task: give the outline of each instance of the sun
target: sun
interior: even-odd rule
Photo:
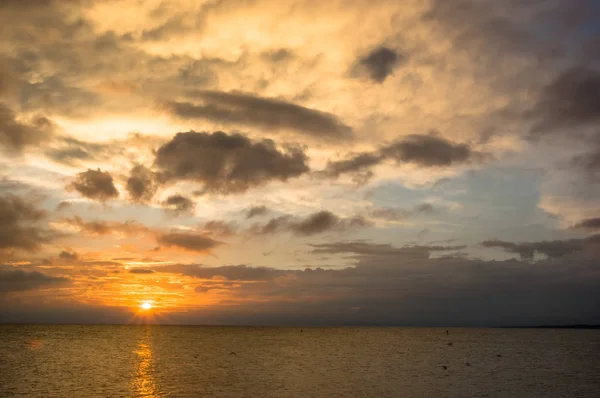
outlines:
[[[145,301],[140,304],[141,309],[146,310],[148,310],[152,308],[152,303],[149,301]]]

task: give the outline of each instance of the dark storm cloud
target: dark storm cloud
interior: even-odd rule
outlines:
[[[74,182],[69,185],[69,187],[74,189],[85,197],[103,202],[107,200],[116,198],[120,195],[114,185],[112,176],[107,172],[103,172],[99,169],[95,170],[89,169],[88,170],[77,174]]]
[[[142,165],[135,165],[131,170],[126,182],[126,188],[132,201],[139,203],[145,203],[152,199],[157,189],[157,185],[154,173],[149,169]]]
[[[26,147],[33,146],[37,146],[51,138],[53,131],[52,123],[47,119],[43,117],[38,117],[29,123],[26,123],[18,120],[16,114],[8,107],[4,104],[0,102],[0,146],[10,153],[21,153]]]
[[[155,271],[151,269],[141,268],[133,268],[128,271],[128,272],[132,274],[151,274],[155,272]]]
[[[189,95],[202,100],[201,104],[186,102],[167,101],[165,105],[167,110],[172,114],[182,118],[211,120],[217,122],[230,123],[269,129],[288,129],[293,130],[322,139],[331,139],[350,138],[352,134],[352,129],[341,121],[335,115],[276,99],[256,97],[250,94],[214,91],[194,91]]]
[[[252,206],[254,207],[249,208],[246,213],[246,219],[250,219],[254,217],[261,216],[267,214],[269,211],[267,207],[265,206]]]
[[[378,83],[383,83],[388,76],[392,74],[395,67],[405,61],[405,57],[401,54],[397,53],[395,50],[383,46],[374,49],[366,55],[360,58],[355,68],[364,68],[370,79]]]
[[[573,68],[565,71],[558,75],[555,80],[543,89],[537,104],[532,114],[541,119],[534,129],[535,136],[550,132],[557,128],[576,127],[599,124],[600,120],[600,109],[598,105],[600,101],[600,71],[596,69],[582,68]],[[573,134],[570,130],[567,134]]]
[[[48,243],[58,235],[53,231],[38,224],[45,218],[46,213],[38,208],[33,204],[19,197],[12,195],[0,196],[0,250],[5,249],[13,249],[36,250],[43,244]]]
[[[573,226],[573,228],[588,229],[593,230],[600,229],[600,217],[596,217],[592,218],[584,219]]]
[[[509,253],[518,254],[524,260],[533,260],[535,253],[542,254],[550,258],[556,258],[560,257],[583,250],[587,247],[592,247],[597,246],[600,241],[600,235],[596,235],[583,239],[558,240],[552,241],[526,242],[512,242],[497,240],[490,240],[482,242],[482,246],[489,248],[500,248]]]
[[[204,184],[204,191],[227,194],[232,193],[240,193],[274,180],[285,181],[308,172],[307,157],[299,147],[289,147],[280,151],[272,140],[253,141],[240,134],[227,134],[222,132],[208,133],[187,132],[178,134],[169,142],[161,146],[156,152],[155,166],[160,170],[162,181],[192,180]]]
[[[255,224],[249,228],[247,232],[251,234],[265,235],[282,232],[290,232],[296,235],[303,236],[307,236],[334,231],[346,231],[369,226],[369,222],[360,216],[356,216],[351,218],[342,218],[328,211],[319,211],[302,218],[293,217],[289,215],[280,216],[272,219],[265,223],[261,224]]]
[[[162,246],[171,247],[202,253],[210,252],[209,251],[223,244],[222,242],[216,241],[206,235],[188,232],[179,232],[174,231],[170,232],[157,234],[156,239],[158,244]]]
[[[179,194],[175,194],[170,196],[160,204],[167,210],[177,214],[182,214],[186,213],[189,214],[193,212],[195,205],[193,201]]]
[[[36,271],[29,272],[19,269],[10,269],[13,267],[2,267],[0,270],[0,293],[15,292],[54,287],[66,284],[70,282],[69,278],[48,276]]]
[[[346,159],[339,161],[328,162],[326,169],[315,173],[335,178],[345,173],[354,174],[361,174],[368,179],[372,174],[369,169],[390,159],[400,164],[405,162],[423,167],[448,167],[483,160],[483,154],[473,151],[469,145],[453,142],[437,135],[437,133],[423,135],[409,135],[389,145],[381,147],[377,151],[354,154]]]

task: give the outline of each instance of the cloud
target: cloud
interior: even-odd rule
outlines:
[[[600,179],[600,147],[590,152],[580,155],[574,157],[571,161],[571,165],[587,174],[591,179]]]
[[[151,200],[155,193],[158,186],[156,182],[154,173],[149,169],[142,165],[137,164],[130,170],[130,175],[127,180],[126,184],[126,188],[132,201],[139,203],[145,203]]]
[[[496,240],[488,240],[481,243],[483,247],[492,248],[500,248],[509,253],[518,254],[522,260],[533,260],[535,253],[539,253],[551,258],[557,258],[583,250],[587,247],[593,247],[600,242],[600,235],[596,235],[583,239],[558,240],[552,241],[526,242],[519,243]]]
[[[87,163],[92,162],[96,163],[101,162],[114,164],[117,159],[122,158],[136,162],[142,156],[158,144],[164,142],[163,138],[137,133],[130,133],[124,138],[118,138],[100,142],[95,142],[79,139],[71,136],[63,135],[55,136],[53,140],[47,145],[44,154],[49,158],[55,162],[71,166],[77,166]],[[139,172],[144,170],[134,167],[134,171]]]
[[[204,191],[227,194],[243,192],[251,188],[263,185],[272,180],[285,181],[308,172],[307,157],[299,147],[290,147],[280,151],[272,140],[253,141],[240,134],[227,134],[222,132],[208,133],[186,132],[175,135],[173,139],[159,148],[156,153],[155,165],[160,171],[162,180],[166,182],[182,180],[195,181],[204,184]]]
[[[571,128],[584,126],[595,125],[600,122],[600,110],[597,105],[600,101],[600,70],[578,67],[565,70],[557,76],[555,80],[544,88],[532,114],[540,119],[533,131],[534,137],[549,133],[561,128]],[[569,138],[573,132],[568,130]]]
[[[96,235],[122,234],[127,236],[131,236],[149,232],[149,229],[140,223],[132,220],[123,222],[114,221],[114,222],[98,220],[84,221],[79,215],[74,217],[61,219],[60,222],[86,233]]]
[[[383,46],[381,46],[370,51],[367,55],[360,57],[357,64],[354,68],[357,70],[363,69],[372,81],[379,83],[383,83],[388,76],[392,74],[395,67],[405,61],[405,57],[394,50]]]
[[[151,274],[155,272],[154,270],[145,268],[133,268],[128,271],[128,272],[132,274]]]
[[[70,262],[78,260],[79,258],[78,254],[75,252],[61,251],[58,257],[60,258],[58,259],[68,262]]]
[[[325,174],[330,177],[335,178],[339,177],[341,174],[352,173],[361,173],[363,180],[367,180],[373,175],[368,169],[382,162],[384,158],[380,153],[361,153],[353,155],[347,159],[336,161],[329,161],[325,170]]]
[[[376,151],[353,154],[346,159],[337,161],[329,161],[325,170],[316,173],[334,178],[346,173],[362,175],[362,180],[372,177],[371,168],[387,160],[392,160],[399,164],[406,163],[414,164],[425,168],[448,167],[456,165],[465,164],[483,159],[483,154],[472,150],[468,144],[456,143],[432,133],[427,135],[409,135],[389,145],[381,147]]]
[[[448,249],[440,246],[398,247],[357,242],[347,242],[323,248],[327,250],[356,253],[355,266],[333,269],[311,268],[301,269],[277,269],[239,265],[212,267],[193,264],[178,264],[154,267],[155,271],[189,276],[201,280],[200,292],[206,292],[205,288],[214,286],[227,291],[223,301],[188,315],[189,322],[201,322],[207,311],[211,311],[210,318],[219,323],[284,324],[328,324],[434,325],[505,326],[597,322],[600,318],[596,303],[600,298],[598,289],[597,256],[592,253],[571,253],[562,258],[540,260],[534,264],[518,260],[494,261],[448,256],[431,258],[426,255],[430,251]],[[523,301],[532,304],[523,307]],[[237,283],[225,285],[225,281]]]
[[[69,185],[69,187],[75,190],[85,197],[103,202],[107,200],[116,198],[120,195],[114,185],[112,176],[107,172],[103,172],[99,169],[95,170],[89,169],[88,170],[77,174],[74,182]]]
[[[50,242],[58,236],[56,232],[41,226],[39,224],[46,216],[45,212],[39,209],[31,203],[19,197],[12,195],[0,196],[0,250],[7,249],[38,250],[42,244]]]
[[[361,217],[357,216],[350,218],[342,218],[328,211],[323,210],[311,214],[304,218],[299,218],[286,215],[273,218],[267,222],[262,224],[255,224],[248,229],[248,233],[252,234],[265,235],[283,232],[290,232],[296,235],[307,236],[318,234],[331,231],[345,231],[365,227],[370,225],[368,221]]]
[[[600,217],[592,217],[594,218],[590,218],[582,220],[573,226],[573,228],[584,229],[595,230],[600,229]]]
[[[59,145],[45,151],[46,156],[57,162],[72,166],[77,165],[82,161],[97,159],[107,160],[119,152],[121,148],[115,148],[114,143],[107,144],[103,143],[97,143],[82,141],[72,137],[63,136],[55,138],[54,143]]]
[[[20,269],[11,269],[12,267],[0,268],[0,293],[16,292],[53,287],[64,285],[70,282],[69,278],[48,276],[37,271],[28,272]]]
[[[381,244],[362,241],[343,241],[339,242],[316,244],[311,244],[313,253],[328,254],[338,254],[349,253],[361,256],[386,256],[428,258],[431,252],[439,252],[461,250],[467,247],[463,245],[448,246],[430,245],[423,246],[418,245],[398,247],[388,244]]]
[[[274,130],[283,129],[296,131],[323,140],[347,138],[352,138],[352,129],[341,121],[335,115],[297,105],[276,99],[258,97],[247,93],[212,91],[195,91],[188,94],[201,100],[202,104],[186,102],[167,101],[164,106],[168,112],[179,117],[189,119],[202,119],[229,124],[236,124]]]
[[[302,235],[312,235],[322,233],[334,229],[345,230],[360,227],[364,227],[368,225],[367,221],[360,217],[355,217],[348,219],[340,219],[339,217],[328,211],[319,211],[308,216],[307,218],[296,223],[291,224],[290,228],[295,234]]]
[[[267,214],[270,210],[265,206],[254,206],[250,208],[249,208],[246,213],[246,219],[249,219]]]
[[[46,117],[38,117],[34,119],[28,124],[18,120],[16,115],[9,107],[0,102],[0,145],[9,153],[21,153],[26,147],[33,146],[37,146],[49,140],[53,133],[53,125]]]
[[[213,220],[206,222],[201,226],[202,230],[208,233],[219,236],[231,236],[235,234],[237,230],[236,223],[217,220]]]
[[[220,282],[227,281],[260,281],[271,280],[278,276],[284,275],[287,271],[264,267],[255,267],[244,265],[233,265],[214,267],[210,267],[194,264],[175,264],[173,265],[159,266],[152,268],[158,272],[164,272],[175,273],[200,279],[216,280]]]
[[[161,203],[163,207],[172,212],[178,214],[183,214],[185,213],[190,214],[194,212],[195,203],[191,200],[179,194],[175,194],[170,196],[165,200]]]
[[[390,221],[399,221],[404,220],[414,215],[420,214],[424,214],[428,215],[436,212],[436,210],[431,203],[422,203],[409,210],[405,209],[393,208],[375,208],[369,212],[370,216],[383,219]]]
[[[420,213],[431,214],[435,212],[435,210],[432,204],[428,203],[424,203],[417,205],[415,208],[415,212]]]
[[[180,14],[172,18],[170,18],[165,22],[156,27],[142,31],[141,38],[144,41],[156,41],[163,40],[174,35],[181,34],[185,33],[189,31],[190,27],[182,24],[184,19],[184,15]]]
[[[280,49],[263,52],[260,57],[269,62],[274,63],[278,63],[288,61],[296,56],[290,49],[281,48]]]
[[[466,163],[472,159],[474,154],[467,144],[456,144],[444,138],[433,135],[411,135],[404,138],[400,141],[382,149],[381,153],[384,157],[393,159],[399,162],[412,163],[424,167],[445,167],[457,164]]]
[[[206,253],[219,246],[222,245],[222,242],[216,241],[206,235],[194,233],[173,231],[171,232],[157,234],[156,239],[159,245],[167,247],[173,247],[194,252],[202,253]]]

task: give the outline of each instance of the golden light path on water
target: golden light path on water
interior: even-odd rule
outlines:
[[[155,368],[151,329],[150,327],[146,327],[146,330],[134,351],[137,356],[137,369],[132,381],[132,387],[138,397],[143,397],[152,398],[161,396],[159,387],[155,377]]]

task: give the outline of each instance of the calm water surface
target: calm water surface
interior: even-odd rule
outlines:
[[[0,325],[0,397],[22,396],[35,397],[170,397],[227,396],[256,397],[594,397],[600,397],[600,331],[580,330],[451,329],[448,337],[443,329],[407,328],[304,328],[240,327]]]

